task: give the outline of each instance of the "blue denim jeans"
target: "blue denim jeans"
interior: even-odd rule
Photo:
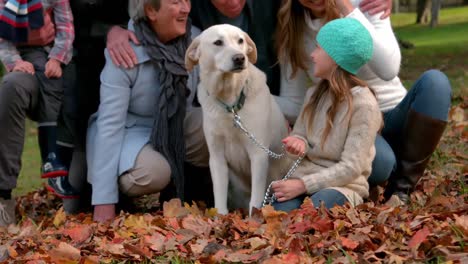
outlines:
[[[376,156],[372,165],[372,172],[369,178],[369,182],[371,186],[381,184],[387,180],[396,167],[397,162],[395,154],[401,144],[403,131],[409,110],[412,109],[421,114],[440,120],[447,121],[451,102],[451,86],[448,79],[445,74],[437,70],[429,70],[422,74],[409,91],[403,100],[393,109],[384,113],[384,127],[382,131],[382,135],[378,135],[375,142],[376,150]]]
[[[323,189],[311,195],[310,197],[315,207],[319,207],[322,201],[326,208],[331,208],[336,205],[343,205],[347,200],[345,196],[341,193],[333,189]],[[302,195],[296,198],[283,202],[275,202],[271,205],[277,210],[288,212],[299,208],[303,201],[306,197],[306,195]]]

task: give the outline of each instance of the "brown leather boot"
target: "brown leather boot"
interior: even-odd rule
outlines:
[[[402,145],[398,146],[397,155],[397,170],[391,177],[384,196],[388,199],[392,194],[396,194],[402,202],[407,203],[409,200],[409,195],[412,191],[422,176],[432,154],[436,148],[445,129],[447,122],[430,117],[419,113],[411,109],[408,114],[407,120],[402,134],[402,138],[400,141]]]

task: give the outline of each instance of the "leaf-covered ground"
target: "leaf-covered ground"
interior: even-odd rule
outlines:
[[[236,211],[227,215],[217,215],[214,209],[201,209],[195,205],[182,204],[177,199],[166,203],[158,210],[143,214],[121,213],[112,223],[100,224],[93,222],[91,214],[65,215],[59,201],[42,189],[18,198],[17,212],[21,219],[18,225],[0,229],[0,262],[14,263],[117,263],[124,261],[138,263],[308,263],[379,263],[438,262],[468,263],[468,164],[467,143],[468,139],[467,118],[468,98],[459,98],[461,103],[451,110],[449,126],[426,174],[411,197],[413,201],[407,207],[394,206],[391,201],[385,204],[378,201],[370,201],[356,208],[336,207],[331,210],[315,209],[308,199],[300,209],[289,214],[275,211],[270,206],[257,211],[249,218]]]

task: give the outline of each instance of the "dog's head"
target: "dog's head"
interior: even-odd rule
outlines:
[[[234,26],[225,24],[221,25],[216,25],[209,28],[204,31],[197,37],[193,40],[186,52],[185,58],[185,62],[187,70],[191,71],[195,65],[200,64],[202,70],[229,72],[239,72],[245,69],[249,62],[255,63],[257,59],[257,51],[254,43],[247,33]]]

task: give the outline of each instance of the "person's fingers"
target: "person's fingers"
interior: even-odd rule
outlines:
[[[121,59],[117,56],[121,55],[117,53],[114,49],[115,48],[110,48],[108,49],[109,53],[109,54],[113,63],[118,67],[119,67],[123,64],[121,64]]]
[[[275,197],[278,199],[280,199],[284,197],[284,193],[283,193],[279,191],[277,192],[275,192]]]
[[[391,9],[389,8],[387,8],[380,18],[381,19],[385,19],[391,15]]]
[[[129,31],[127,31],[129,35],[129,39],[134,43],[137,45],[140,45],[140,43],[138,39],[134,33],[135,32]]]
[[[301,152],[301,147],[300,142],[295,142],[293,149],[294,147],[294,153],[295,155],[299,155]]]
[[[129,68],[134,67],[136,56],[134,53],[133,49],[129,43],[128,41],[127,43],[123,43],[120,48],[121,52],[122,52],[122,56],[124,60],[126,65],[128,65]]]
[[[130,57],[132,58],[133,62],[133,63],[135,66],[138,62],[137,57],[135,53],[133,48],[129,45],[130,47],[129,53],[130,51]],[[129,31],[129,37],[131,41],[137,45],[140,45],[140,43],[136,36],[133,32]]]
[[[35,73],[34,66],[32,64],[28,63],[26,63],[25,65],[24,63],[26,71],[31,74],[34,74]]]
[[[373,1],[376,1],[374,0],[363,0],[359,5],[360,10],[363,12],[365,12],[369,10],[373,5]]]
[[[62,69],[59,67],[58,67],[56,72],[56,76],[54,77],[58,78],[62,77]]]
[[[58,74],[58,72],[57,68],[51,68],[49,75],[49,78],[57,78]]]
[[[272,185],[272,188],[274,192],[278,191],[281,187],[281,185],[278,181],[274,181]]]
[[[374,15],[381,12],[385,10],[385,8],[381,6],[376,6],[372,8],[369,12],[370,15]]]
[[[282,143],[286,145],[287,145],[291,138],[289,135],[288,137],[287,137],[283,139],[282,138]]]

